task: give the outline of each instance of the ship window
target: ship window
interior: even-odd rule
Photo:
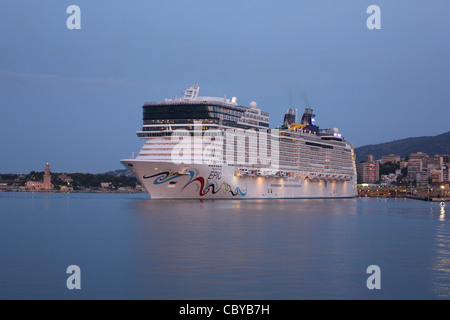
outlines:
[[[143,107],[143,120],[174,119],[204,119],[219,118],[218,107],[205,105],[166,105],[162,106],[158,105],[154,106],[152,105],[147,105]]]

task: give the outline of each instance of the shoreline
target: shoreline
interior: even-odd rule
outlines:
[[[357,197],[362,198],[395,198],[402,199],[400,198],[407,199],[418,200],[428,202],[442,202],[442,201],[446,202],[450,202],[450,197],[443,198],[439,197],[423,197],[411,195],[394,196],[386,195],[370,195],[364,196],[360,195]]]

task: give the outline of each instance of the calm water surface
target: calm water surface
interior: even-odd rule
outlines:
[[[448,299],[450,294],[450,246],[449,205],[446,212],[438,204],[402,199],[297,200],[179,201],[149,200],[145,194],[72,194],[0,193],[0,299]],[[77,264],[81,269],[81,290],[68,290],[66,268]],[[377,264],[381,270],[381,290],[368,290],[366,268]]]

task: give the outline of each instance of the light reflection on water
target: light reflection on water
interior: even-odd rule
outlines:
[[[443,206],[442,205],[440,209],[440,213],[439,220],[441,221],[445,221],[445,207]]]
[[[449,218],[439,204],[402,199],[299,200],[189,201],[149,200],[146,195],[95,194],[21,194],[0,193],[0,254],[3,258],[0,262],[0,298],[25,298],[168,299],[448,299],[450,284],[450,243]],[[71,264],[79,264],[83,273],[83,289],[79,293],[69,292],[65,287],[65,268]],[[374,264],[381,267],[381,290],[368,291],[366,268]]]
[[[450,237],[448,227],[448,225],[444,224],[439,224],[436,229],[436,242],[434,250],[435,254],[431,270],[433,270],[436,279],[433,283],[433,288],[432,289],[439,298],[450,298]],[[441,206],[440,210],[439,221],[444,222],[446,218],[445,214],[446,212],[445,207]]]

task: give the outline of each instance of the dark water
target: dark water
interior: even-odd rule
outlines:
[[[0,299],[290,299],[448,299],[450,286],[450,239],[449,218],[438,204],[401,199],[295,200],[201,201],[172,201],[148,200],[145,194],[64,194],[0,193]],[[379,265],[381,272],[381,290],[368,290],[366,268],[371,265]],[[77,264],[81,269],[81,290],[68,290],[66,268]]]

